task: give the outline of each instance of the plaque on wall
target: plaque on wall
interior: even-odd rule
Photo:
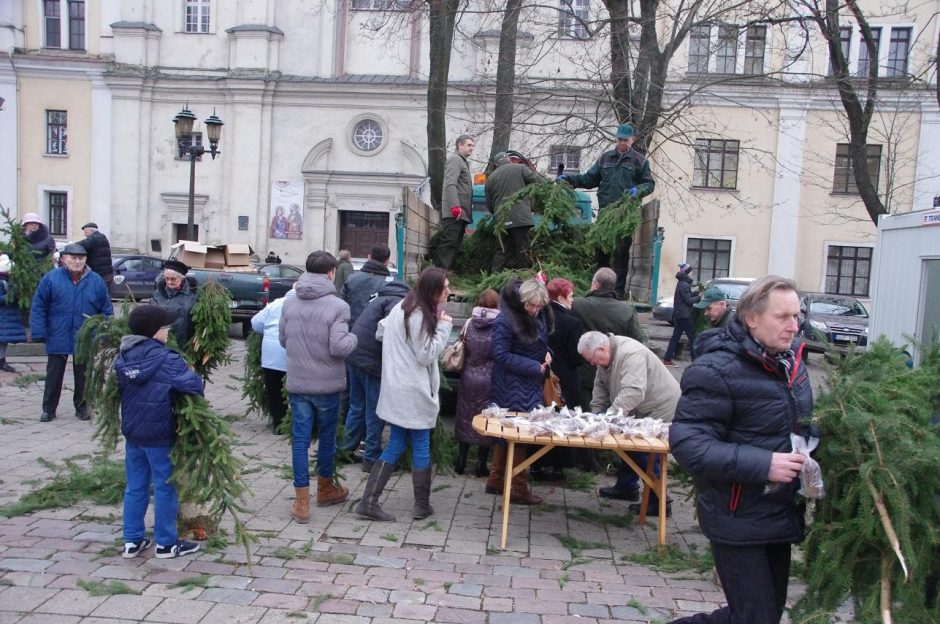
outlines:
[[[238,216],[238,230],[243,230],[247,231],[249,228],[249,216]]]

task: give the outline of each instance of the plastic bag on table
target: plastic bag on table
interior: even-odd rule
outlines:
[[[482,415],[488,418],[503,418],[508,412],[507,408],[501,408],[495,404],[491,404],[482,411]]]
[[[811,499],[820,499],[825,497],[825,488],[820,465],[817,461],[810,457],[811,452],[818,446],[819,439],[811,436],[808,440],[799,434],[791,433],[790,437],[794,453],[802,454],[806,458],[803,464],[800,477],[801,485],[800,494]]]

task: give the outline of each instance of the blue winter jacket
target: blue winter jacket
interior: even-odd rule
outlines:
[[[379,322],[387,316],[391,311],[408,293],[410,289],[407,285],[401,282],[394,281],[384,285],[377,293],[377,297],[370,302],[352,325],[351,332],[357,336],[358,342],[356,349],[346,358],[347,365],[355,366],[376,377],[381,377],[382,371],[382,342],[376,339],[376,333]]]
[[[9,284],[8,277],[4,274],[0,279],[0,343],[14,343],[25,342],[27,338],[20,309],[15,302],[9,303],[5,300],[9,289]]]
[[[538,337],[531,342],[525,339],[521,330],[514,322],[515,313],[503,307],[501,302],[501,314],[495,319],[491,347],[491,352],[494,362],[491,379],[491,401],[499,406],[515,411],[528,411],[543,403],[543,376],[541,365],[548,351],[547,324],[544,309],[538,319]]]
[[[45,340],[47,354],[73,354],[75,337],[87,317],[99,314],[111,316],[113,311],[108,289],[101,277],[86,267],[78,282],[74,284],[67,269],[59,267],[45,274],[40,281],[33,298],[30,311],[30,326],[33,339]]]
[[[203,394],[203,383],[200,377],[190,369],[181,356],[154,339],[135,335],[122,337],[119,354],[114,364],[121,396],[121,430],[127,440],[139,446],[169,446],[174,443],[176,435],[176,418],[173,407],[174,394]]]
[[[706,331],[696,341],[696,359],[683,375],[681,382],[682,393],[669,434],[671,450],[678,463],[695,477],[699,522],[706,537],[713,542],[732,545],[750,545],[800,542],[804,532],[803,513],[797,497],[800,480],[768,487],[767,478],[773,452],[792,453],[791,432],[808,436],[813,402],[810,379],[802,358],[803,344],[798,338],[791,347],[795,355],[790,369],[766,354],[744,329],[739,320],[733,319],[727,327]]]

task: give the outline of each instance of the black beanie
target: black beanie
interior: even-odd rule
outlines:
[[[152,338],[162,327],[170,325],[177,319],[177,311],[171,310],[154,305],[147,304],[136,307],[131,312],[128,318],[129,327],[132,334]]]

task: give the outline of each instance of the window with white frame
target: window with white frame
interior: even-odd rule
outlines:
[[[189,33],[210,33],[210,16],[211,0],[184,0],[184,32]]]
[[[725,238],[695,238],[689,237],[686,242],[686,262],[696,269],[699,282],[705,282],[715,278],[728,277],[730,273],[732,246],[732,240]]]
[[[351,7],[354,10],[385,11],[398,11],[408,9],[409,5],[409,0],[353,0]]]
[[[850,62],[851,45],[852,35],[852,28],[849,26],[841,26],[839,31],[841,52],[847,64]],[[835,65],[835,59],[830,58],[830,63],[829,72],[830,76],[835,75],[837,68]]]
[[[828,245],[825,282],[825,292],[831,294],[840,294],[861,297],[867,297],[869,293],[869,285],[872,257],[872,248],[867,246]]]
[[[696,139],[693,172],[692,186],[700,188],[735,189],[738,175],[739,147],[739,141],[735,140],[713,139]]]
[[[908,66],[908,60],[911,42],[912,30],[910,27],[892,27],[890,33],[890,37],[887,61],[885,68],[885,77],[890,78],[901,78],[907,76]]]
[[[763,25],[752,25],[747,28],[745,40],[744,74],[749,75],[757,75],[764,73],[764,62],[767,37],[767,28]]]
[[[738,45],[738,28],[732,25],[720,24],[717,30],[717,44],[715,52],[716,64],[715,73],[722,74],[734,74],[736,65]]]
[[[46,154],[55,155],[68,155],[67,142],[67,111],[61,110],[46,110]]]
[[[872,61],[877,65],[876,74],[884,78],[898,79],[908,77],[910,51],[913,35],[913,26],[870,26],[871,33],[876,54],[875,59],[870,59],[869,50],[860,29],[856,26],[842,26],[840,30],[840,45],[851,75],[862,79],[868,76]],[[833,60],[830,59],[830,75],[834,75]],[[858,50],[856,55],[850,55],[854,49]]]
[[[46,192],[46,199],[49,229],[50,234],[54,236],[64,236],[67,234],[68,208],[68,193],[55,191]]]
[[[43,0],[43,15],[44,47],[49,48],[77,50],[85,50],[86,37],[86,27],[85,4],[84,0]]]
[[[858,194],[858,188],[856,182],[848,144],[837,144],[837,150],[835,160],[833,187],[833,194]],[[881,161],[882,149],[881,145],[868,144],[867,149],[867,158],[868,172],[876,189],[878,188]]]
[[[863,78],[869,76],[870,66],[869,49],[867,44],[860,32],[860,38],[858,62],[856,75]],[[880,46],[881,32],[881,27],[870,27],[871,35],[875,50],[875,63],[877,67]]]
[[[709,70],[710,48],[710,40],[711,24],[702,24],[693,26],[689,34],[689,50],[688,73],[707,73]]]
[[[579,39],[584,39],[588,38],[588,30],[586,24],[589,18],[590,0],[560,0],[559,21],[559,35],[563,37],[567,37]]]
[[[576,146],[566,145],[554,145],[550,147],[549,160],[549,171],[553,173],[557,171],[559,165],[563,164],[565,173],[578,173],[580,170],[581,148]]]

